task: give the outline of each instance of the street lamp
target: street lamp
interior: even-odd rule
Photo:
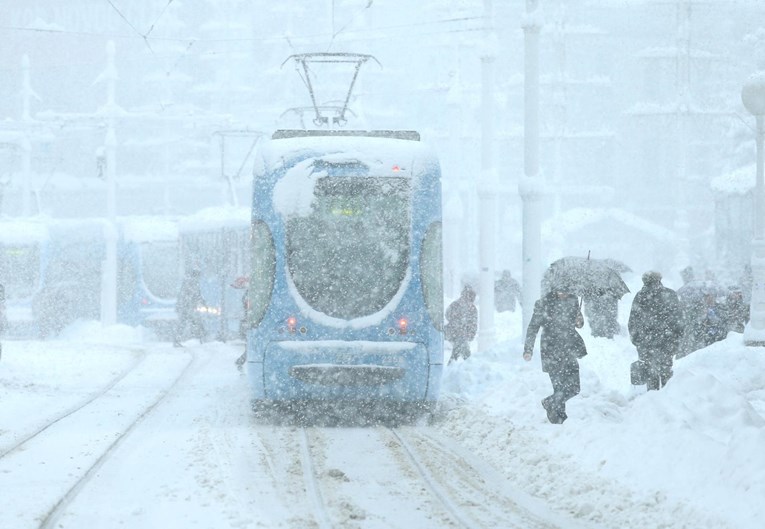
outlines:
[[[763,143],[765,139],[765,72],[758,72],[750,77],[743,87],[741,95],[742,101],[747,110],[756,117],[756,172],[754,237],[752,243],[751,265],[752,273],[752,289],[750,307],[750,319],[744,331],[744,343],[749,346],[765,346],[765,219],[763,215],[765,211],[765,188]]]

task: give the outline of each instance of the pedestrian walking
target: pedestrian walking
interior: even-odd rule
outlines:
[[[650,271],[642,275],[643,286],[634,298],[628,322],[628,328],[631,340],[637,349],[639,371],[643,371],[648,390],[658,390],[664,386],[672,375],[673,356],[677,353],[684,331],[683,325],[684,319],[683,310],[676,291],[662,285],[660,272]]]
[[[510,270],[504,270],[501,275],[500,279],[496,280],[494,286],[495,308],[497,312],[503,312],[505,311],[514,312],[516,307],[516,302],[522,306],[522,297],[520,285],[512,276]]]
[[[603,337],[611,339],[620,332],[620,327],[618,321],[618,308],[619,298],[611,292],[604,292],[586,296],[584,299],[584,309],[590,326],[592,337]]]
[[[201,291],[200,281],[201,271],[197,268],[191,268],[184,278],[178,295],[175,308],[177,315],[177,319],[174,337],[174,346],[181,347],[181,341],[185,338],[187,328],[189,328],[192,336],[198,339],[202,344],[204,337],[204,327],[200,313],[198,309],[204,306],[204,300]]]
[[[523,357],[527,361],[531,360],[537,335],[541,329],[540,347],[542,370],[548,374],[553,388],[553,393],[541,401],[547,413],[548,420],[552,423],[559,424],[567,419],[566,402],[578,394],[580,389],[579,359],[587,354],[586,347],[582,338],[576,329],[582,328],[584,321],[577,296],[564,285],[558,285],[540,299],[535,302],[533,313],[526,332]]]
[[[452,343],[452,353],[450,358],[448,364],[461,357],[466,359],[471,355],[470,346],[470,342],[474,339],[477,332],[478,324],[478,317],[477,308],[475,304],[476,292],[469,286],[465,286],[463,289],[459,298],[450,304],[446,311],[446,315],[447,323],[444,329],[446,340]]]

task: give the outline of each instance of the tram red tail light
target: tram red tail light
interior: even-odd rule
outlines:
[[[399,318],[397,322],[398,327],[400,334],[407,334],[408,330],[408,320],[405,318]]]
[[[291,316],[287,318],[287,328],[290,333],[294,333],[296,329],[297,321],[295,317]]]

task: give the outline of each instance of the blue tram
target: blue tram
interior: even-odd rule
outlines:
[[[256,159],[253,190],[248,326],[246,337],[247,370],[255,403],[315,401],[375,401],[433,408],[438,398],[443,367],[442,317],[443,313],[441,199],[440,167],[437,158],[420,142],[419,133],[410,131],[279,130],[262,146]]]
[[[181,259],[178,229],[178,219],[174,217],[139,216],[119,218],[118,272],[117,279],[117,318],[119,322],[134,326],[141,325],[153,331],[159,339],[171,340],[176,320],[175,302],[181,279]]]
[[[175,303],[182,275],[189,266],[200,267],[204,272],[201,285],[205,298],[205,307],[200,307],[209,338],[226,339],[238,337],[240,323],[243,316],[242,290],[230,286],[245,273],[249,240],[250,208],[210,208],[193,215],[183,217],[141,216],[118,218],[117,273],[117,322],[130,325],[141,325],[153,331],[158,338],[171,340],[176,320]],[[5,286],[9,334],[16,337],[53,337],[77,319],[96,320],[100,318],[104,260],[106,253],[106,219],[51,219],[41,218],[0,220],[0,283]]]

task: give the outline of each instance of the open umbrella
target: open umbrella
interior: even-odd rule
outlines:
[[[544,273],[542,281],[542,291],[548,292],[558,289],[564,289],[580,296],[597,296],[607,294],[620,298],[630,291],[618,272],[603,260],[574,256],[568,256],[554,261]]]
[[[598,259],[606,264],[606,265],[615,270],[620,274],[625,273],[632,272],[631,268],[623,262],[616,259],[609,258]]]

